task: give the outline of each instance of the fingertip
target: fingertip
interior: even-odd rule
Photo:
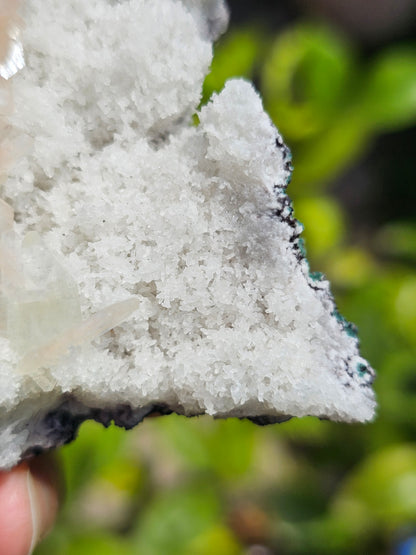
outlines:
[[[0,473],[0,554],[9,555],[27,555],[30,551],[32,543],[33,530],[31,510],[27,486],[27,476],[29,472],[28,465],[23,463],[11,471]]]
[[[32,540],[29,553],[31,553],[38,542],[42,540],[48,533],[51,529],[55,520],[58,511],[60,498],[62,493],[60,475],[55,458],[51,455],[47,454],[34,458],[29,465],[29,471],[27,474],[27,487],[29,498],[32,521]]]
[[[31,553],[38,542],[48,533],[55,519],[59,504],[60,493],[59,480],[59,474],[56,462],[49,454],[21,464],[9,472],[0,472],[0,555],[27,555]]]

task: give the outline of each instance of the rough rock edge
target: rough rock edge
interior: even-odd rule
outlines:
[[[88,407],[71,395],[65,395],[57,406],[32,421],[27,443],[31,445],[22,455],[21,460],[27,459],[71,442],[76,438],[80,425],[87,420],[93,420],[107,427],[112,423],[127,430],[131,429],[143,421],[148,416],[168,415],[174,413],[182,416],[191,417],[201,416],[205,413],[188,414],[179,406],[173,407],[163,404],[153,403],[143,407],[133,408],[127,403],[104,409]],[[291,419],[291,416],[283,415],[266,415],[235,416],[240,419],[247,419],[260,426],[277,423],[281,423]],[[216,419],[227,418],[228,415],[215,417]]]
[[[282,151],[284,167],[287,173],[286,183],[282,184],[275,184],[274,189],[276,197],[280,204],[279,208],[273,210],[270,217],[276,217],[280,220],[285,222],[293,231],[289,240],[299,264],[303,266],[304,273],[310,288],[317,292],[318,295],[323,296],[330,302],[333,308],[332,315],[337,321],[343,332],[354,338],[358,352],[360,352],[360,345],[357,327],[352,323],[346,320],[339,312],[330,288],[330,284],[325,278],[324,274],[317,272],[311,272],[309,268],[304,241],[301,235],[303,231],[303,225],[294,216],[294,212],[291,199],[286,193],[286,189],[290,182],[293,169],[292,163],[292,156],[289,148],[285,144],[281,136],[278,132],[275,139],[276,147]],[[347,380],[344,384],[345,387],[351,387],[350,381],[352,380],[355,372],[359,373],[360,377],[366,377],[366,380],[361,382],[360,387],[372,388],[371,387],[375,379],[375,373],[367,361],[362,358],[355,368],[351,368],[352,358],[348,357],[344,362],[344,369],[347,376]]]

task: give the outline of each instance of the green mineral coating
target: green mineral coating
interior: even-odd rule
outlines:
[[[286,186],[290,184],[292,179],[292,173],[290,173],[286,179]]]
[[[356,367],[356,370],[359,376],[359,377],[363,377],[366,373],[367,369],[366,365],[361,363],[358,363]]]
[[[352,323],[348,321],[336,310],[334,310],[332,314],[337,320],[339,322],[343,325],[344,330],[350,337],[357,338],[358,332],[357,327]]]
[[[292,204],[291,204],[287,206],[287,210],[289,211],[289,216],[292,216],[294,211]]]
[[[301,253],[305,258],[307,254],[307,253],[305,245],[305,242],[303,238],[299,238],[297,243]]]
[[[309,277],[314,281],[321,281],[324,279],[324,275],[323,273],[318,271],[313,271],[315,272],[309,272]]]

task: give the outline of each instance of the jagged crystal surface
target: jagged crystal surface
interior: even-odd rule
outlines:
[[[26,24],[22,37],[27,67],[13,78],[16,112],[9,118],[10,140],[23,140],[29,154],[20,157],[1,187],[1,196],[16,212],[14,231],[6,204],[0,204],[1,329],[0,342],[0,467],[10,467],[22,458],[71,440],[85,417],[130,427],[154,410],[192,415],[206,413],[219,417],[249,417],[260,423],[307,415],[349,421],[365,421],[374,417],[373,371],[360,356],[354,328],[338,314],[326,280],[310,276],[299,236],[303,227],[295,220],[286,189],[291,170],[290,154],[262,106],[261,100],[250,83],[234,79],[199,112],[199,126],[192,124],[212,55],[212,39],[225,29],[228,14],[221,1],[125,0],[118,2],[106,0],[27,0],[22,11]]]

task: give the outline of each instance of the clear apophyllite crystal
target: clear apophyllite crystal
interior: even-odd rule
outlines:
[[[6,80],[10,79],[20,70],[24,67],[24,61],[23,48],[20,39],[20,33],[19,22],[17,16],[17,12],[20,2],[17,0],[2,0],[0,7],[0,78]]]
[[[10,229],[10,210],[0,205],[1,240],[0,431],[0,467],[9,467],[24,457],[72,439],[81,420],[89,418],[131,427],[152,411],[246,417],[262,424],[308,414],[336,420],[365,421],[374,416],[373,370],[360,356],[354,329],[338,313],[324,276],[311,275],[302,249],[301,226],[295,219],[286,188],[291,172],[290,154],[262,106],[261,99],[248,82],[234,79],[199,112],[199,126],[191,125],[200,100],[202,83],[211,63],[212,39],[226,26],[225,4],[216,0],[192,2],[134,0],[119,2],[72,0],[27,0],[24,9],[26,28],[22,38],[28,66],[14,78],[16,112],[8,120],[13,137],[22,137],[32,145],[30,155],[22,157],[2,186],[2,197],[13,205],[20,219],[14,233]]]

